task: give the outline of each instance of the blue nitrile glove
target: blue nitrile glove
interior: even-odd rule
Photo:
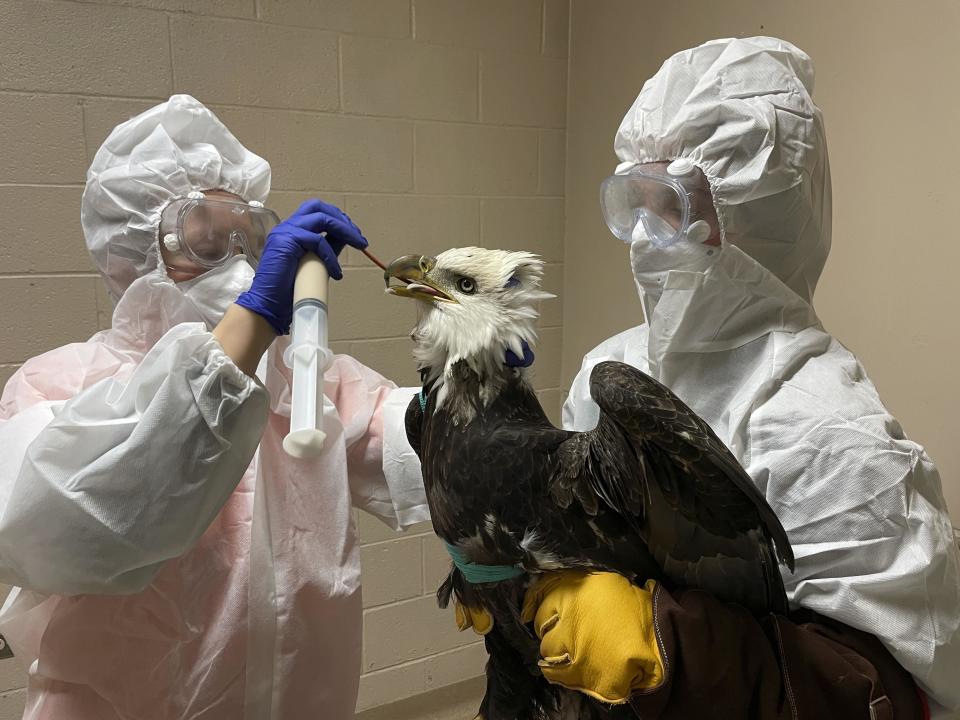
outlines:
[[[279,224],[269,233],[250,289],[239,296],[235,303],[262,316],[280,336],[288,333],[292,319],[294,283],[300,260],[308,250],[317,254],[324,264],[330,277],[338,281],[343,275],[337,257],[346,245],[361,249],[369,245],[359,229],[343,211],[318,199],[312,199],[305,202],[287,219]]]

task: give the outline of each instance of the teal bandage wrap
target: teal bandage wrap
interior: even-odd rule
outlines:
[[[467,581],[472,584],[495,583],[515,578],[526,573],[524,569],[515,565],[487,565],[470,562],[459,548],[444,541],[444,545],[455,565],[461,572]]]

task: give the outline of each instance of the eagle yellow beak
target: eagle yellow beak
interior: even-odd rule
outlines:
[[[394,260],[385,269],[384,276],[387,293],[402,297],[407,297],[427,302],[441,301],[448,302],[458,302],[433,282],[428,273],[436,266],[436,261],[433,257],[414,255],[405,255]],[[391,285],[391,280],[397,280],[404,284],[398,285]]]

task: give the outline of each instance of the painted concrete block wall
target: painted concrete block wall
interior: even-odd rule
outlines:
[[[87,165],[112,126],[177,92],[191,93],[214,109],[239,138],[274,166],[272,205],[283,215],[314,194],[343,207],[360,224],[380,258],[470,244],[538,251],[547,261],[546,288],[558,293],[562,281],[568,0],[0,0],[0,385],[29,357],[66,343],[83,340],[110,323],[111,306],[84,248],[78,210]],[[399,536],[365,515],[361,519],[365,628],[360,710],[473,677],[481,672],[484,652],[474,635],[456,633],[451,613],[437,611],[433,595],[447,561],[426,525]],[[402,384],[416,384],[407,335],[414,322],[413,305],[382,295],[382,273],[357,254],[346,253],[344,280],[331,291],[332,344]],[[545,302],[535,380],[546,408],[556,417],[559,411],[562,304]],[[0,720],[21,716],[24,674],[9,661],[0,663]]]

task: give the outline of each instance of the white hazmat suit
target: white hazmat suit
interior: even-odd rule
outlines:
[[[82,222],[89,249],[117,303],[111,329],[29,360],[6,385],[0,407],[0,581],[18,586],[3,607],[0,629],[29,671],[26,719],[113,720],[353,718],[360,668],[361,613],[359,551],[351,507],[358,504],[397,528],[427,517],[418,488],[393,487],[408,504],[395,504],[383,469],[382,409],[395,385],[347,356],[338,356],[326,375],[325,450],[318,459],[294,461],[280,447],[289,425],[289,373],[281,361],[286,338],[274,342],[254,381],[233,364],[209,331],[254,276],[243,256],[184,284],[169,280],[158,254],[159,212],[174,198],[195,190],[223,189],[250,201],[265,201],[270,185],[269,164],[244,148],[206,107],[182,94],[118,126],[100,148],[89,171],[82,206]]]
[[[589,372],[600,361],[617,360],[638,367],[669,387],[705,419],[740,460],[786,527],[796,555],[796,573],[784,572],[790,601],[876,635],[936,703],[960,706],[960,565],[936,467],[920,445],[908,439],[882,402],[859,361],[823,328],[812,305],[813,291],[827,258],[831,237],[831,187],[823,120],[812,100],[813,68],[810,58],[791,44],[770,38],[717,40],[672,56],[644,86],[619,128],[615,142],[620,174],[640,164],[689,158],[708,178],[722,232],[720,248],[681,242],[661,250],[639,231],[629,252],[647,323],[610,338],[587,355],[564,407],[564,425],[582,431],[594,427],[599,412],[589,395]]]

